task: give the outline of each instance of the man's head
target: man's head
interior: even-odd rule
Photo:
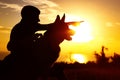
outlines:
[[[33,6],[29,5],[25,6],[24,6],[21,11],[22,20],[23,19],[29,21],[35,22],[33,21],[38,22],[40,21],[39,18],[40,10],[37,8]]]

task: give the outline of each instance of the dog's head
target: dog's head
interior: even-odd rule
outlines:
[[[64,39],[68,40],[72,40],[72,37],[71,37],[74,33],[74,31],[70,29],[68,24],[66,23],[65,22],[65,13],[62,18],[61,20],[59,15],[57,15],[55,22],[49,26],[49,29],[47,31],[48,33],[53,35],[54,36],[59,39],[63,39],[64,41]]]

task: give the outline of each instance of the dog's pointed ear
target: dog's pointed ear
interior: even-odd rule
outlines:
[[[58,14],[55,21],[55,23],[60,21],[60,16]]]
[[[65,14],[64,14],[61,20],[63,23],[65,20]]]

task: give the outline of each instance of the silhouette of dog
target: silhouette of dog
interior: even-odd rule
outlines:
[[[34,53],[35,57],[36,61],[35,61],[37,64],[38,69],[37,70],[38,72],[42,72],[39,74],[42,74],[45,78],[47,75],[48,73],[49,75],[49,71],[52,66],[59,56],[60,48],[59,46],[61,42],[62,43],[65,39],[67,40],[71,40],[71,38],[72,40],[71,35],[73,35],[73,31],[69,29],[68,25],[64,22],[65,18],[65,15],[63,16],[61,20],[60,19],[59,15],[58,15],[54,23],[49,25],[49,28],[48,29],[40,39],[36,40],[35,44],[36,44],[34,48],[35,54]]]

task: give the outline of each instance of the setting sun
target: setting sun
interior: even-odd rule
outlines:
[[[88,42],[92,40],[93,38],[92,34],[91,33],[91,27],[89,23],[88,22],[84,22],[82,23],[76,27],[75,27],[71,25],[69,27],[75,31],[75,35],[73,36],[72,37],[72,41],[75,42]]]
[[[81,54],[73,54],[72,53],[71,58],[74,63],[76,61],[80,63],[85,63],[86,61],[85,56]]]

